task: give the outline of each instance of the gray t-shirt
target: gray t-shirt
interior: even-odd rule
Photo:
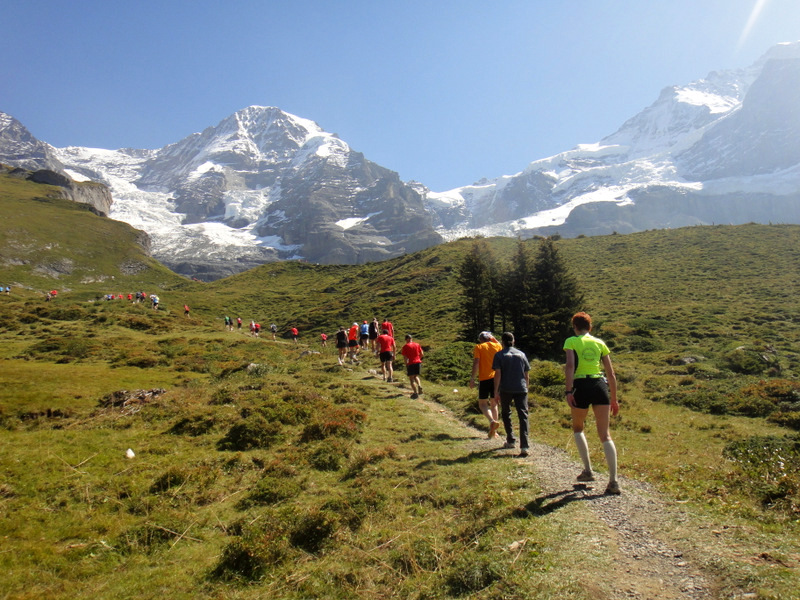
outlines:
[[[514,347],[508,347],[498,352],[494,355],[492,367],[495,371],[500,370],[501,376],[499,390],[504,392],[515,393],[527,392],[527,385],[525,377],[525,373],[530,370],[529,361],[523,352]]]

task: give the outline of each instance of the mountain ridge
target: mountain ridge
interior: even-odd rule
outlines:
[[[214,125],[158,150],[106,150],[75,147],[53,148],[0,117],[0,156],[45,162],[77,179],[93,179],[107,184],[114,197],[111,215],[151,234],[154,256],[178,272],[213,280],[273,260],[302,259],[312,262],[356,264],[384,259],[459,237],[477,235],[527,237],[556,234],[568,237],[697,224],[800,221],[800,41],[774,46],[749,68],[714,72],[690,84],[664,87],[655,101],[602,140],[531,162],[523,171],[437,193],[418,182],[401,182],[397,173],[376,164],[313,121],[271,107],[251,106],[236,112]]]

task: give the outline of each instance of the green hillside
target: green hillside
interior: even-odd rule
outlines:
[[[96,290],[105,294],[152,287],[169,288],[184,280],[149,257],[138,241],[143,239],[142,233],[121,222],[96,215],[88,206],[60,198],[56,187],[35,183],[0,172],[0,264],[3,286],[10,285],[28,292],[42,294],[52,289]]]
[[[611,426],[620,455],[623,495],[618,500],[551,492],[535,461],[518,460],[486,439],[486,423],[467,384],[473,342],[459,340],[457,269],[473,240],[462,240],[389,261],[358,266],[320,266],[296,262],[271,264],[213,283],[190,282],[175,275],[145,256],[134,230],[69,203],[42,197],[41,186],[0,178],[0,283],[12,285],[11,295],[0,294],[0,532],[4,598],[457,598],[614,598],[628,589],[660,590],[658,597],[679,597],[684,575],[638,566],[628,543],[600,517],[607,511],[620,511],[622,521],[647,530],[649,545],[669,544],[685,568],[703,577],[707,598],[793,598],[799,582],[800,408],[798,226],[705,227],[557,241],[558,248],[579,280],[599,335],[609,342],[621,384],[622,411]],[[391,318],[399,334],[410,332],[424,345],[423,400],[412,400],[402,372],[393,384],[382,382],[374,356],[339,367],[333,349],[319,346],[319,333],[374,316]],[[577,466],[564,397],[561,364],[532,360],[532,439]],[[224,315],[280,325],[279,339],[223,329]],[[160,294],[162,309],[101,296],[139,290]],[[493,239],[487,241],[503,261],[513,254],[517,240]],[[594,463],[604,464],[595,432],[588,431]],[[285,335],[293,324],[302,330],[297,347]],[[646,527],[634,499],[652,513]],[[57,299],[45,303],[43,291],[60,289]]]

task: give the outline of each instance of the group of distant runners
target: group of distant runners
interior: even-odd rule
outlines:
[[[606,494],[620,494],[617,478],[617,451],[610,434],[610,417],[619,413],[616,379],[608,348],[602,340],[591,335],[592,321],[588,314],[579,311],[572,320],[574,334],[565,341],[566,362],[565,366],[566,402],[570,408],[574,440],[584,468],[577,477],[578,482],[590,482],[595,480],[584,430],[588,411],[592,408],[609,473]],[[479,334],[477,343],[473,350],[473,362],[469,388],[478,387],[478,406],[489,422],[489,439],[495,439],[502,420],[506,436],[503,448],[515,449],[517,442],[511,418],[512,403],[519,419],[519,457],[526,458],[530,452],[528,391],[530,365],[525,353],[514,347],[515,339],[511,332],[502,333],[500,343],[489,330]],[[354,322],[348,329],[341,325],[333,336],[339,365],[358,364],[363,353],[370,352],[380,360],[382,380],[394,383],[394,360],[397,349],[392,322],[387,318],[380,322],[374,317],[372,321]],[[421,396],[420,371],[424,352],[420,344],[414,341],[411,334],[407,334],[400,352],[404,360],[413,398]],[[251,320],[250,334],[259,337],[261,325]],[[328,334],[322,333],[319,338],[323,348],[327,348]],[[294,343],[298,340],[298,330],[294,326],[289,330]],[[226,327],[233,332],[234,320],[225,316]],[[274,323],[269,327],[274,341],[279,330]],[[234,322],[240,331],[243,326],[241,317]]]
[[[342,325],[335,334],[339,365],[343,365],[348,357],[351,363],[358,363],[360,353],[367,351],[378,357],[381,365],[381,374],[384,381],[389,382],[394,382],[394,369],[393,365],[397,349],[392,322],[387,317],[380,324],[375,316],[370,323],[365,319],[361,324],[354,322],[347,331]],[[401,350],[412,390],[412,398],[417,398],[422,392],[420,381],[420,370],[424,352],[420,344],[414,342],[411,334],[406,334],[405,343]],[[322,333],[322,344],[326,345],[327,335]]]

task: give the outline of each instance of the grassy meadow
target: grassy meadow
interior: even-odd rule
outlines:
[[[467,384],[473,343],[458,339],[456,269],[473,241],[462,240],[392,260],[360,266],[268,265],[210,284],[177,277],[138,251],[133,229],[76,208],[23,198],[0,181],[0,284],[12,286],[11,295],[0,294],[0,595],[4,598],[542,598],[581,599],[613,597],[614,547],[593,541],[587,515],[577,502],[545,514],[532,509],[542,492],[529,464],[474,450],[487,425]],[[800,353],[800,226],[748,225],[703,227],[558,241],[558,247],[579,279],[598,332],[610,345],[621,385],[622,411],[612,424],[623,477],[651,483],[685,513],[690,537],[674,542],[714,580],[717,598],[796,598],[800,536]],[[374,356],[340,367],[333,348],[321,349],[318,334],[374,316],[394,321],[398,338],[410,331],[426,350],[423,372],[424,401],[411,399],[402,371],[393,384],[382,382]],[[560,364],[533,358],[531,437],[574,454]],[[142,290],[160,295],[163,310],[101,296]],[[265,331],[258,340],[245,333],[250,320],[280,325],[277,342]],[[489,239],[499,257],[511,256],[516,240]],[[604,465],[592,424],[587,432],[595,464]],[[244,331],[225,331],[224,315],[245,320]],[[49,267],[67,255],[70,267],[54,273]],[[293,325],[302,332],[297,346],[286,335]],[[70,235],[87,226],[98,228],[91,237]],[[48,207],[48,214],[27,213],[30,204]],[[45,303],[44,291],[59,289],[57,299]],[[39,231],[46,219],[62,225]]]

